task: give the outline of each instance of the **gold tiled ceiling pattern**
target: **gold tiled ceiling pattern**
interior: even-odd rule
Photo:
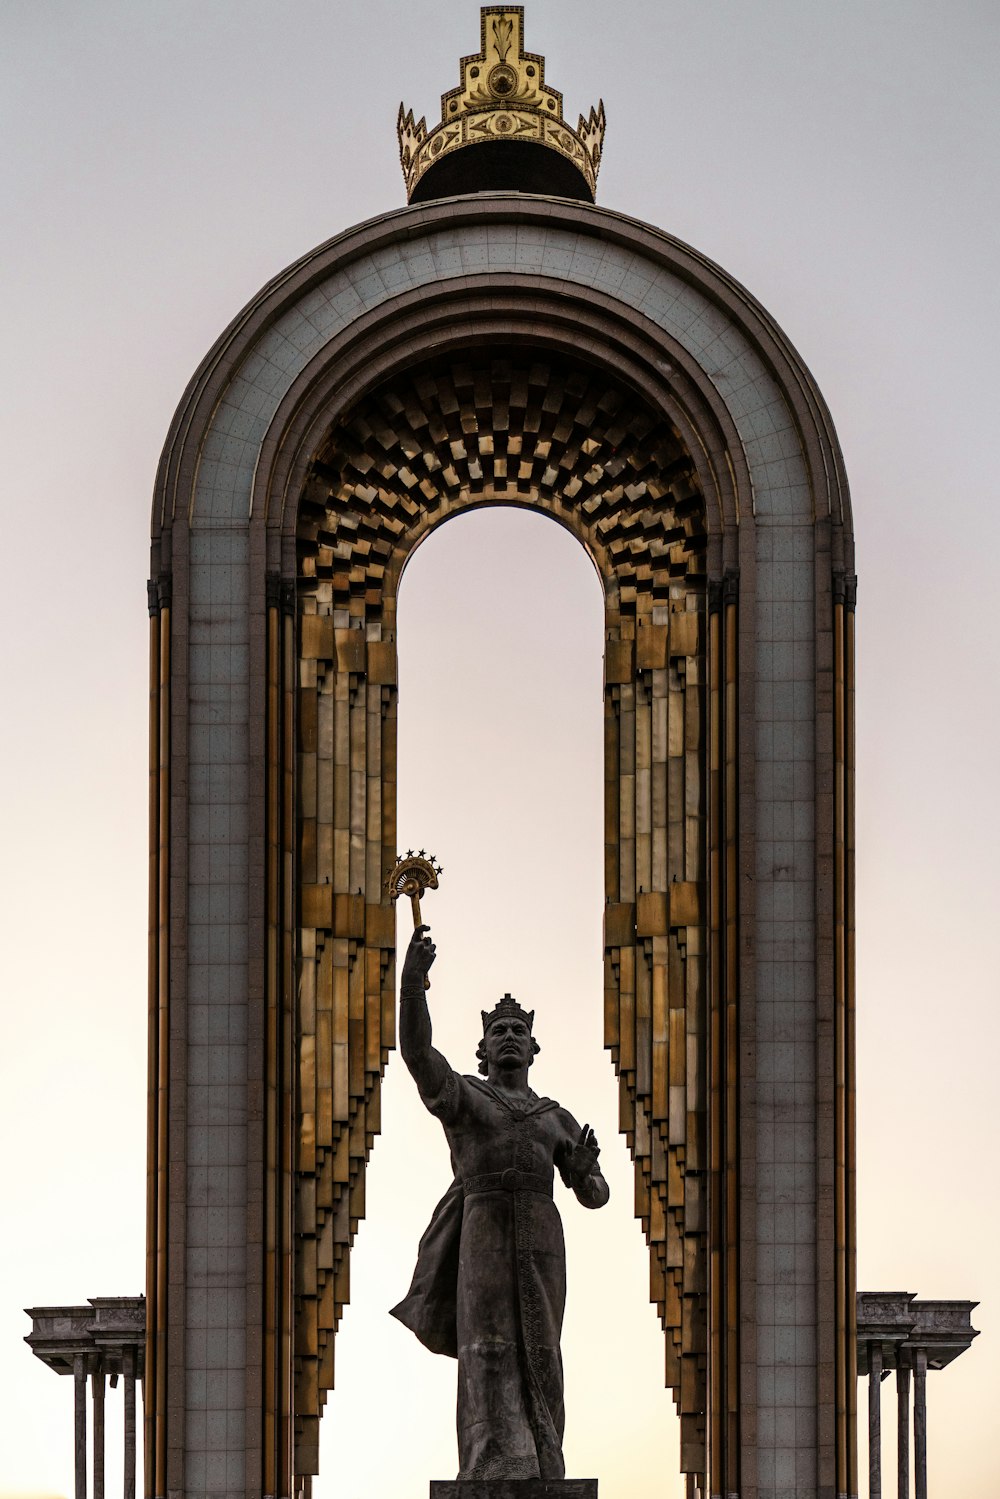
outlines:
[[[666,1333],[666,1376],[682,1414],[683,1467],[703,1472],[705,1391],[705,1030],[706,704],[704,505],[690,460],[670,422],[606,373],[561,358],[481,350],[403,373],[367,396],[332,433],[308,476],[300,509],[298,577],[298,849],[301,885],[298,950],[298,1127],[295,1216],[295,1471],[317,1471],[319,1414],[334,1380],[334,1335],[349,1296],[349,1250],[364,1209],[364,1165],[379,1128],[380,1078],[394,1041],[394,914],[382,892],[396,849],[396,591],[402,564],[420,537],[446,517],[483,502],[524,504],[560,519],[590,549],[604,580],[606,600],[606,798],[605,1035],[620,1081],[620,1120],[635,1162],[636,1206],[651,1251],[651,1292]]]

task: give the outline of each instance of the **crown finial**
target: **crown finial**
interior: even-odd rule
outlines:
[[[523,51],[523,6],[485,6],[481,12],[481,51],[461,60],[461,86],[442,95],[442,121],[428,131],[425,117],[416,122],[412,111],[401,105],[397,125],[402,166],[410,203],[482,190],[519,190],[593,201],[603,145],[605,114],[602,100],[574,130],[563,118],[562,95],[545,83],[545,58]]]

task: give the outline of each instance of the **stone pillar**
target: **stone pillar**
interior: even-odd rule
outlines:
[[[93,1499],[105,1499],[105,1378],[103,1367],[99,1364],[91,1373],[91,1380],[93,1407]]]
[[[926,1404],[926,1383],[927,1357],[925,1349],[916,1349],[914,1355],[914,1445],[915,1467],[915,1499],[927,1499]]]
[[[909,1499],[909,1481],[910,1459],[909,1431],[910,1409],[910,1369],[901,1365],[897,1370],[897,1447],[898,1499]]]
[[[882,1351],[880,1343],[872,1343],[869,1348],[869,1491],[870,1499],[881,1499],[881,1445],[880,1392],[882,1369]]]
[[[136,1349],[127,1346],[123,1354],[124,1390],[124,1450],[123,1489],[124,1499],[135,1499],[136,1459]]]
[[[86,1446],[86,1383],[87,1379],[86,1358],[84,1354],[79,1353],[74,1356],[74,1448],[75,1470],[75,1499],[87,1499]]]

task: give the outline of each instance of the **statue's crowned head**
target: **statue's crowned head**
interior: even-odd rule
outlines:
[[[516,999],[507,992],[500,1000],[492,1011],[482,1011],[483,1031],[483,1038],[477,1049],[477,1056],[479,1060],[479,1071],[486,1076],[489,1071],[486,1048],[486,1038],[492,1027],[499,1022],[509,1023],[520,1022],[531,1035],[534,1017],[534,1010],[529,1012],[523,1009]],[[536,1040],[531,1036],[531,1052],[529,1064],[541,1049]]]

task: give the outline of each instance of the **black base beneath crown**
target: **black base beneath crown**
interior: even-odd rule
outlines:
[[[561,1480],[532,1478],[528,1479],[460,1480],[431,1480],[430,1485],[430,1499],[597,1499],[598,1483],[596,1479]]]
[[[517,191],[594,202],[594,196],[584,175],[570,160],[556,149],[538,141],[490,140],[468,145],[440,156],[421,176],[409,200],[411,205],[448,197],[487,191]]]

